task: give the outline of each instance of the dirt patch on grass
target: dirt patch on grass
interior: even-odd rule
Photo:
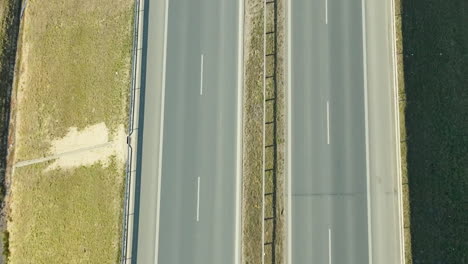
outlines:
[[[12,124],[15,128],[12,134],[11,163],[41,158],[64,151],[102,141],[110,142],[109,148],[63,157],[57,160],[16,168],[9,179],[10,185],[8,196],[8,225],[11,263],[117,263],[119,255],[124,178],[123,162],[126,149],[123,149],[127,121],[134,4],[132,0],[75,1],[69,0],[52,0],[46,2],[29,0],[23,17],[12,101],[13,109]]]
[[[77,150],[91,148],[97,145],[104,145],[98,148],[89,150],[84,153],[69,154],[61,156],[52,163],[46,170],[61,168],[67,169],[92,165],[99,162],[106,168],[109,164],[111,157],[115,157],[119,164],[124,164],[127,145],[126,144],[126,132],[122,124],[114,135],[111,135],[104,123],[100,123],[86,128],[80,131],[75,127],[70,128],[69,131],[64,138],[53,140],[51,154],[55,155],[63,153],[69,153]]]

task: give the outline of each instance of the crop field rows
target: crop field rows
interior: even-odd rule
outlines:
[[[466,191],[468,187],[467,159],[468,147],[466,106],[468,105],[467,86],[467,75],[468,31],[466,31],[468,2],[464,0],[445,1],[441,0],[432,0],[426,1],[402,1],[402,10],[401,14],[403,39],[402,56],[399,61],[400,66],[404,66],[404,95],[400,92],[400,106],[405,115],[403,121],[406,128],[406,135],[402,135],[402,153],[407,151],[407,170],[402,173],[407,175],[407,187],[402,190],[409,196],[410,215],[404,217],[410,219],[411,229],[411,239],[412,263],[468,263],[468,252],[466,220],[468,216]],[[408,228],[409,221],[405,221],[405,228]],[[399,67],[402,75],[403,67]]]

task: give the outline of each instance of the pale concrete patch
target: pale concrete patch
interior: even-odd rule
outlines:
[[[79,131],[76,127],[71,127],[65,137],[51,141],[51,155],[57,155],[61,153],[69,153],[79,149],[91,148],[90,150],[83,152],[75,153],[61,156],[54,161],[51,165],[47,167],[47,170],[51,170],[61,168],[67,169],[82,166],[88,166],[96,163],[100,163],[106,168],[109,164],[111,157],[115,157],[120,164],[124,164],[126,156],[126,134],[124,126],[120,125],[115,133],[111,133],[104,123],[99,123]],[[106,144],[104,143],[111,143],[99,148],[92,148],[93,146]]]

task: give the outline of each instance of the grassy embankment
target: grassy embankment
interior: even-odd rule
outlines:
[[[128,92],[130,71],[130,58],[133,15],[133,0],[103,1],[91,1],[53,0],[46,3],[30,0],[24,15],[20,35],[13,95],[14,149],[12,164],[26,160],[34,159],[72,150],[56,144],[66,136],[70,142],[88,127],[98,124],[105,124],[105,129],[96,138],[109,131],[109,141],[116,140],[116,133],[127,125]],[[10,263],[116,263],[119,256],[124,175],[124,161],[118,157],[121,153],[113,152],[106,162],[99,158],[94,162],[88,158],[99,156],[99,150],[78,153],[74,158],[87,160],[81,165],[65,163],[61,165],[55,160],[13,169],[10,179],[10,188],[8,196],[8,230],[10,234]],[[70,133],[72,127],[77,127],[75,133]]]
[[[402,13],[404,73],[406,97],[401,98],[405,115],[407,154],[407,170],[410,193],[412,258],[412,263],[468,263],[468,231],[466,227],[468,216],[467,204],[468,176],[468,143],[467,130],[468,118],[466,108],[468,104],[468,32],[466,28],[468,21],[468,2],[461,0],[446,1],[442,0],[425,1],[403,1]]]
[[[9,116],[10,110],[10,97],[14,74],[13,73],[16,51],[16,47],[18,31],[20,3],[22,1],[16,0],[4,0],[0,2],[0,204],[3,204],[5,193],[5,176],[7,160]],[[9,235],[5,227],[5,219],[1,219],[0,229],[2,229],[0,235],[0,250],[6,258],[9,254],[8,247]]]
[[[4,193],[5,192],[3,183],[6,166],[7,142],[8,127],[10,103],[11,86],[13,81],[13,71],[15,59],[19,17],[20,1],[16,0],[4,0],[0,2],[0,181],[2,182],[0,185],[0,201],[3,201]]]

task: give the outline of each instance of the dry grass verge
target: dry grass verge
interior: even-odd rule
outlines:
[[[11,120],[15,128],[12,141],[10,164],[57,154],[54,142],[58,142],[73,130],[78,135],[89,127],[103,123],[110,135],[114,135],[127,125],[128,92],[130,73],[130,56],[132,40],[133,0],[74,1],[70,0],[53,0],[45,2],[29,0],[22,21],[12,102],[14,115]],[[8,229],[10,236],[10,263],[117,263],[119,254],[124,180],[123,162],[116,153],[107,163],[98,158],[90,166],[88,162],[71,166],[47,168],[53,161],[13,169],[9,179],[10,187],[8,198]],[[87,156],[90,152],[82,152],[81,157]]]
[[[106,168],[98,164],[86,167],[83,166],[73,170],[60,170],[46,171],[47,162],[16,169],[14,175],[15,179],[11,188],[13,198],[10,205],[12,209],[10,216],[11,220],[8,227],[10,233],[11,263],[116,263],[119,256],[120,234],[120,221],[124,173],[114,161]]]
[[[404,83],[404,78],[403,49],[403,42],[401,18],[401,4],[402,0],[394,0],[395,8],[395,16],[394,20],[395,22],[396,46],[397,72],[398,98],[399,113],[396,113],[399,115],[400,141],[401,176],[403,208],[403,224],[404,248],[405,254],[404,258],[406,264],[412,264],[411,237],[411,233],[409,197],[408,175],[407,162],[407,148],[406,139],[407,139],[405,122],[406,102],[406,97]]]
[[[264,28],[263,17],[263,0],[245,0],[244,59],[244,83],[243,114],[244,118],[243,131],[243,168],[242,241],[242,263],[249,264],[253,264],[262,263],[262,205],[263,149],[263,108],[264,104],[263,83],[263,56],[264,52],[263,47],[263,32]]]
[[[125,124],[128,92],[133,8],[132,0],[107,1],[92,1],[52,0],[45,5],[37,1],[29,1],[23,23],[20,54],[21,58],[18,70],[17,97],[18,108],[16,142],[16,161],[26,160],[48,155],[51,140],[65,136],[71,126],[80,129],[102,122],[113,132],[119,124]]]

